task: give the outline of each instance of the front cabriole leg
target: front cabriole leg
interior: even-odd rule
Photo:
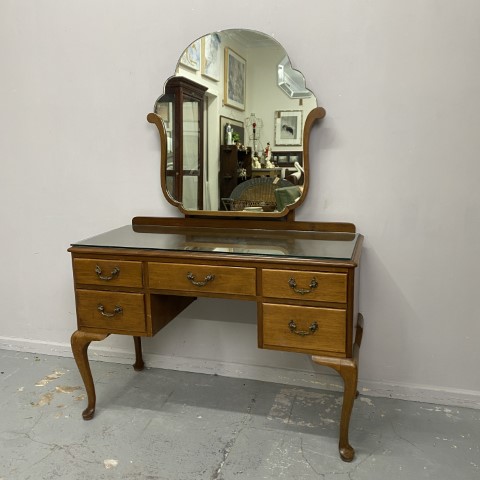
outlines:
[[[338,359],[330,357],[313,356],[312,359],[315,363],[335,369],[341,376],[344,382],[344,388],[343,401],[340,424],[339,447],[339,452],[343,461],[347,462],[351,462],[355,456],[355,451],[349,442],[349,425],[354,401],[357,395],[358,369],[358,362],[359,350],[361,343],[363,331],[363,317],[359,314],[353,351],[353,358],[343,359]]]
[[[353,460],[355,452],[349,441],[349,425],[354,402],[356,396],[358,375],[358,366],[356,360],[351,360],[342,362],[339,372],[344,381],[344,393],[340,425],[339,448],[340,455],[343,461],[349,462]]]
[[[74,358],[84,383],[87,394],[88,402],[87,408],[83,411],[82,415],[84,420],[89,420],[93,418],[95,410],[96,398],[95,389],[90,367],[88,357],[88,347],[92,341],[102,341],[110,334],[103,334],[80,331],[78,330],[72,334],[71,341],[71,345]]]

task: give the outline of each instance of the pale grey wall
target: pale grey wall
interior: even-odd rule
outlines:
[[[478,375],[480,324],[478,320],[480,209],[479,189],[480,115],[480,3],[475,0],[414,0],[262,1],[191,1],[161,2],[157,0],[1,0],[0,5],[0,148],[1,294],[0,346],[64,352],[75,322],[70,261],[66,251],[69,242],[130,222],[133,215],[178,215],[162,198],[158,182],[159,161],[158,134],[145,118],[175,67],[180,52],[194,39],[212,30],[239,27],[262,30],[281,42],[328,114],[322,126],[314,131],[312,142],[312,192],[296,217],[300,219],[353,221],[366,238],[361,277],[360,305],[367,321],[360,377],[364,385],[393,385],[444,392],[468,391],[479,400],[480,379]],[[234,365],[228,372],[253,376],[263,367],[292,368],[294,373],[315,371],[307,357],[255,349],[255,306],[249,303],[202,300],[168,327],[164,335],[146,343],[146,351],[182,360],[185,368],[207,369],[212,365]],[[118,337],[107,340],[106,346],[123,349],[131,345]]]

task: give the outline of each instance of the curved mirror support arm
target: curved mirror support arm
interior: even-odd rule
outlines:
[[[315,122],[322,119],[326,116],[326,110],[322,107],[317,107],[310,112],[307,117],[304,128],[303,137],[303,142],[304,148],[303,152],[304,156],[304,165],[303,167],[305,171],[303,189],[303,193],[294,205],[290,205],[295,208],[296,208],[302,204],[305,199],[308,192],[310,175],[309,174],[309,146],[310,136],[311,130]]]
[[[164,195],[168,202],[177,207],[179,207],[180,203],[172,198],[166,187],[166,173],[167,151],[167,136],[165,127],[164,123],[162,119],[158,114],[154,113],[149,113],[147,116],[147,120],[148,122],[156,125],[160,138],[160,152],[161,156],[160,169],[160,173],[161,187]]]

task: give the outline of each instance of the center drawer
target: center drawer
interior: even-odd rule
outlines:
[[[205,265],[188,264],[156,263],[152,262],[148,264],[149,278],[149,287],[152,289],[173,290],[186,292],[207,293],[217,293],[241,295],[256,295],[256,274],[254,268],[232,267]]]

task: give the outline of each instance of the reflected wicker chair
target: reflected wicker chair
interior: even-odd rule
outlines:
[[[257,177],[248,180],[235,187],[229,198],[223,198],[221,199],[225,209],[232,211],[240,211],[253,208],[260,208],[264,211],[270,212],[276,210],[277,204],[275,194],[275,189],[294,186],[291,182],[277,177]]]

